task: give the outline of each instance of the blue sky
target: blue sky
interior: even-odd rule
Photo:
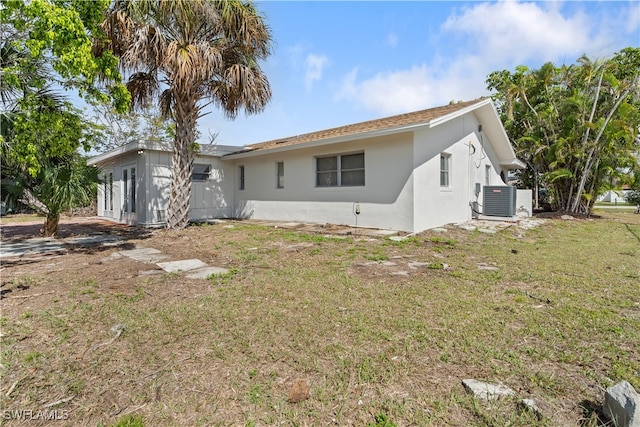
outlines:
[[[640,47],[640,2],[635,1],[546,1],[542,2],[512,1],[487,2],[481,1],[378,1],[374,2],[356,1],[258,1],[256,6],[265,16],[273,35],[273,54],[261,66],[270,81],[273,95],[264,113],[248,117],[241,113],[233,122],[214,109],[200,120],[201,142],[206,143],[210,134],[217,134],[216,143],[226,145],[245,145],[446,104],[453,100],[469,100],[488,94],[484,81],[491,71],[506,69],[512,71],[520,63],[536,69],[546,62],[573,64],[583,54],[596,58],[604,58],[625,47]]]

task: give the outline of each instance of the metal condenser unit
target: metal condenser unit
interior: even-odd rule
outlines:
[[[516,215],[516,197],[517,191],[516,187],[510,186],[483,186],[483,215],[490,216],[511,217]]]

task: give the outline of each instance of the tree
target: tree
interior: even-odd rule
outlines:
[[[121,82],[117,58],[108,50],[93,50],[94,41],[102,39],[104,35],[99,27],[110,0],[83,1],[79,0],[4,0],[0,11],[0,27],[2,42],[2,100],[6,108],[25,94],[40,90],[55,83],[61,88],[76,90],[82,97],[112,104],[119,111],[129,110],[130,96],[126,88]]]
[[[627,179],[628,173],[639,167],[636,155],[640,149],[638,142],[638,124],[640,120],[640,48],[626,48],[604,61],[593,61],[583,55],[575,65],[556,67],[549,62],[536,71],[519,66],[513,74],[505,70],[492,73],[487,78],[488,88],[496,92],[493,97],[496,102],[508,135],[516,148],[517,154],[526,161],[528,167],[523,178],[535,184],[539,179],[552,194],[556,208],[574,213],[589,212],[597,196],[602,193],[608,183]]]
[[[99,169],[86,165],[86,159],[76,153],[61,158],[47,159],[41,163],[41,167],[35,177],[28,175],[19,175],[12,187],[12,191],[21,198],[22,202],[28,205],[45,216],[45,222],[41,233],[49,238],[57,235],[60,217],[63,212],[78,206],[87,206],[95,197],[99,180]]]
[[[27,95],[22,98],[11,113],[11,125],[2,130],[10,144],[7,149],[2,149],[2,175],[9,177],[13,183],[11,191],[21,202],[33,208],[46,216],[43,236],[56,236],[60,215],[63,211],[91,201],[96,193],[98,178],[98,169],[86,165],[86,160],[79,155],[79,149],[88,147],[90,143],[86,135],[92,128],[69,102],[49,91],[42,90],[36,93]]]
[[[170,120],[162,116],[158,108],[149,103],[142,107],[121,114],[111,106],[96,102],[92,106],[92,119],[96,126],[96,132],[92,147],[99,152],[111,150],[132,141],[172,142],[174,137],[174,127]]]
[[[625,197],[625,200],[629,203],[640,205],[640,190],[630,190]]]
[[[109,11],[102,27],[110,42],[101,46],[112,51],[120,58],[123,69],[129,72],[127,87],[131,93],[134,105],[143,105],[150,99],[158,99],[163,113],[175,122],[172,162],[172,171],[167,228],[177,229],[185,227],[188,223],[191,192],[190,184],[194,157],[196,150],[197,122],[209,105],[215,104],[231,119],[242,109],[248,114],[258,113],[264,109],[271,96],[270,85],[257,63],[270,55],[271,34],[262,17],[251,3],[240,0],[139,0],[125,1],[117,0]]]
[[[103,0],[88,2],[76,0],[5,0],[0,9],[0,28],[2,35],[0,47],[0,98],[3,105],[0,134],[0,151],[2,162],[2,176],[15,183],[14,189],[21,191],[18,195],[24,202],[47,215],[44,230],[45,235],[55,235],[61,209],[74,206],[77,201],[86,201],[86,191],[95,191],[97,172],[87,166],[78,153],[79,149],[89,150],[93,128],[59,91],[63,89],[73,89],[86,98],[101,102],[110,102],[119,111],[127,110],[131,99],[125,86],[121,84],[116,57],[106,50],[95,54],[92,50],[94,39],[101,37],[100,24],[109,1]]]

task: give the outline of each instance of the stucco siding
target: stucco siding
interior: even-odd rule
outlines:
[[[449,223],[463,222],[472,218],[471,202],[476,201],[476,182],[482,187],[487,179],[495,186],[501,180],[497,170],[492,165],[492,160],[496,157],[487,138],[478,131],[479,124],[473,115],[468,115],[432,128],[422,129],[416,132],[414,180],[414,209],[415,215],[414,230],[419,231]],[[440,154],[449,155],[449,186],[440,186]],[[478,196],[481,201],[481,192]]]
[[[200,220],[216,218],[227,218],[232,216],[232,208],[233,204],[232,200],[233,194],[232,181],[229,177],[233,175],[233,166],[225,164],[218,158],[214,157],[198,157],[195,162],[196,164],[209,165],[211,169],[207,181],[193,181],[191,185],[192,194],[190,202],[190,219],[195,220]]]
[[[362,140],[318,148],[277,153],[256,158],[237,159],[234,164],[235,208],[236,216],[270,220],[299,221],[321,223],[355,224],[356,218],[353,212],[354,203],[359,202],[361,212],[357,219],[359,226],[407,230],[411,228],[413,212],[411,206],[412,189],[410,179],[411,175],[412,133],[405,133],[396,135]],[[342,155],[364,152],[365,170],[365,185],[354,187],[316,187],[316,157]],[[284,162],[284,188],[277,188],[277,162]],[[244,166],[245,180],[245,190],[239,190],[239,178],[240,166]]]
[[[171,176],[170,160],[171,154],[167,152],[149,151],[144,154],[146,158],[147,179],[145,180],[146,192],[147,197],[146,202],[145,219],[144,223],[148,225],[160,224],[166,221],[167,208],[169,199]]]
[[[495,110],[489,100],[478,100],[409,113],[242,147],[213,145],[203,146],[195,163],[200,171],[191,185],[190,220],[233,217],[285,221],[343,224],[416,232],[450,223],[466,221],[473,217],[472,209],[477,207],[481,215],[482,188],[487,185],[504,185],[500,176],[502,169],[525,167],[517,159]],[[156,225],[166,222],[171,180],[171,145],[140,141],[132,141],[89,160],[112,176],[113,210],[105,205],[105,184],[99,189],[98,214],[120,222]],[[123,167],[130,178],[135,167],[136,176],[135,213],[131,209],[133,194],[123,194]],[[203,177],[204,165],[210,166],[208,175]],[[353,215],[357,203],[359,215]]]
[[[204,156],[198,156],[193,163],[210,165],[209,177],[206,181],[192,182],[191,186],[190,213],[190,220],[199,220],[215,218],[225,218],[231,216],[232,197],[233,193],[228,175],[232,173],[230,166],[224,164],[218,157]],[[170,194],[171,172],[171,154],[166,152],[150,151],[145,153],[146,158],[146,176],[149,178],[145,180],[146,189],[145,212],[145,220],[140,222],[149,225],[162,223],[166,221],[167,210]]]
[[[144,192],[140,192],[141,179],[138,174],[140,170],[138,155],[134,154],[130,154],[122,157],[118,162],[110,162],[100,166],[100,178],[104,181],[99,185],[98,194],[98,215],[123,223],[134,224],[139,222],[139,212],[144,203],[136,198],[135,203],[135,210],[128,204],[133,202],[126,199],[130,194],[129,187],[131,183],[129,174],[132,168],[135,169],[135,174],[136,196]],[[124,172],[125,168],[127,171],[127,195],[125,193]],[[112,176],[112,188],[110,188],[109,176]],[[107,204],[105,207],[105,191],[107,194]],[[129,208],[124,208],[126,203]]]

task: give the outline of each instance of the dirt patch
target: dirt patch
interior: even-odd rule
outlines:
[[[60,409],[70,417],[59,425],[108,425],[129,414],[139,414],[147,425],[366,425],[383,413],[398,425],[505,425],[546,425],[529,415],[518,413],[516,402],[503,402],[486,410],[471,400],[460,386],[463,378],[505,382],[524,397],[542,397],[552,404],[550,425],[577,425],[584,415],[581,400],[599,401],[600,379],[610,374],[612,360],[619,372],[635,370],[619,363],[617,350],[632,352],[636,336],[628,338],[629,350],[613,344],[608,335],[598,331],[636,330],[637,318],[618,319],[613,306],[600,311],[589,304],[613,302],[601,296],[601,283],[584,276],[569,282],[564,253],[547,256],[558,245],[571,245],[583,232],[556,237],[553,224],[541,230],[521,229],[514,224],[496,228],[493,234],[450,226],[443,232],[426,232],[396,240],[375,236],[375,232],[341,226],[229,221],[212,225],[194,225],[180,231],[152,230],[123,226],[95,218],[64,218],[60,225],[61,241],[93,235],[121,238],[106,245],[68,244],[64,252],[2,259],[2,354],[0,402],[6,410]],[[137,261],[121,253],[136,248],[155,248],[171,261],[195,259],[229,272],[205,279],[189,279],[184,273],[166,273],[152,262]],[[2,219],[2,244],[37,237],[41,220],[11,224]],[[597,329],[574,330],[581,312],[603,313]],[[606,270],[619,292],[640,272]],[[309,386],[304,399],[294,403],[289,391],[300,381]],[[572,294],[590,296],[566,303],[568,286],[581,284]],[[598,233],[619,242],[630,232],[622,226],[619,233]],[[548,275],[537,274],[538,266],[552,264]],[[26,420],[10,420],[6,425],[32,425]],[[594,250],[575,250],[569,260]],[[498,266],[496,271],[479,270],[480,265]],[[621,250],[637,255],[631,243]],[[580,308],[563,314],[560,310],[575,305]],[[598,257],[584,264],[604,262]]]
[[[144,231],[138,228],[112,222],[96,217],[62,217],[59,224],[58,238],[62,239],[70,237],[101,234],[122,235],[131,235]],[[21,240],[40,237],[44,219],[31,216],[15,216],[3,218],[0,232],[2,240]]]

